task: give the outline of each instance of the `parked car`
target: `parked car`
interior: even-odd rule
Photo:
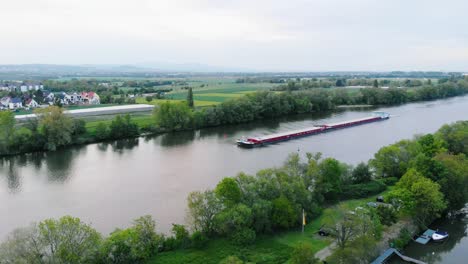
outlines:
[[[318,234],[321,236],[328,236],[332,233],[331,232],[330,228],[324,227],[326,226],[321,226],[318,232]]]

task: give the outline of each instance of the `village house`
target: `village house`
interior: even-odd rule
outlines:
[[[31,108],[35,108],[39,107],[39,104],[33,99],[31,98],[27,100],[26,101],[25,103],[26,107]]]
[[[14,110],[12,109],[22,108],[23,106],[21,98],[15,97],[16,98],[11,98],[8,105],[8,108]]]
[[[91,104],[95,105],[100,104],[100,98],[97,93],[93,92],[81,92],[82,102],[86,104]]]
[[[3,108],[8,108],[9,106],[9,102],[10,104],[11,97],[7,97],[9,96],[5,97],[4,97],[0,99],[0,107]]]

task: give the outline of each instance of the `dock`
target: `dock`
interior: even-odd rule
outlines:
[[[418,264],[428,264],[424,262],[404,255],[402,254],[397,250],[393,248],[390,248],[385,251],[385,252],[372,262],[370,263],[373,264],[382,264],[384,263],[394,255],[396,255],[402,259],[403,260],[407,262]]]
[[[432,236],[436,231],[431,229],[427,229],[422,235],[414,241],[420,244],[426,245],[432,238]]]

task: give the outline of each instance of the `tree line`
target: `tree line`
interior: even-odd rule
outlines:
[[[424,86],[410,89],[392,88],[387,89],[375,88],[366,88],[360,89],[356,92],[351,92],[345,89],[314,89],[285,92],[261,91],[229,100],[215,106],[204,108],[193,108],[193,92],[189,88],[187,102],[174,102],[168,101],[156,106],[151,123],[140,127],[132,122],[130,117],[116,117],[113,122],[120,124],[112,126],[106,123],[99,124],[95,131],[88,131],[84,120],[65,118],[60,110],[54,107],[38,111],[40,118],[32,121],[14,131],[10,128],[15,127],[14,115],[5,111],[0,112],[0,125],[6,124],[7,128],[0,136],[0,155],[8,155],[26,152],[45,150],[52,150],[72,144],[80,144],[105,140],[136,136],[143,132],[148,133],[158,133],[171,131],[188,130],[225,125],[243,123],[258,120],[297,114],[333,110],[339,105],[354,105],[358,104],[383,105],[390,105],[452,97],[468,93],[468,82],[464,79],[452,81],[449,80],[440,84]],[[118,102],[110,95],[103,95],[103,100],[108,97],[114,102]],[[47,118],[49,112],[61,118]],[[118,103],[125,100],[123,96]]]
[[[464,80],[449,81],[436,85],[431,85],[408,89],[404,88],[391,88],[387,89],[375,88],[363,88],[353,92],[345,89],[314,89],[284,92],[262,91],[229,100],[212,107],[200,109],[194,109],[183,103],[175,103],[169,102],[161,104],[155,111],[156,127],[160,130],[173,131],[240,123],[263,119],[296,114],[324,111],[335,109],[339,105],[359,105],[363,104],[374,105],[393,105],[421,101],[433,100],[468,94],[468,81]]]
[[[108,124],[103,122],[98,125],[93,133],[90,133],[86,127],[86,122],[81,119],[74,119],[64,114],[63,109],[57,106],[49,106],[51,107],[35,110],[37,118],[31,119],[24,124],[17,124],[13,113],[8,111],[0,111],[0,150],[0,155],[10,155],[27,152],[55,150],[66,146],[94,142],[100,140],[111,140],[138,136],[140,133],[140,129],[136,123],[132,121],[130,115],[118,115]]]

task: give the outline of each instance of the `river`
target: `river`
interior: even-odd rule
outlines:
[[[445,241],[440,243],[431,241],[426,245],[422,245],[411,241],[404,249],[403,254],[430,264],[460,264],[467,263],[468,235],[468,206],[457,215],[447,218],[441,219],[433,223],[430,227],[433,229],[437,229],[447,231],[449,234],[449,238]],[[389,264],[401,264],[408,263],[393,257]]]
[[[326,156],[330,156],[351,164],[369,160],[379,148],[402,139],[412,138],[416,134],[433,132],[446,123],[467,119],[468,107],[468,96],[392,107],[331,112],[325,114],[305,115],[231,126],[168,134],[152,137],[126,140],[75,147],[53,152],[29,154],[0,159],[0,235],[1,240],[14,228],[47,218],[68,215],[79,217],[105,234],[117,227],[123,228],[130,225],[133,219],[146,214],[154,215],[160,231],[167,232],[173,223],[185,223],[186,198],[189,192],[211,188],[223,177],[234,176],[239,172],[254,173],[263,168],[278,166],[283,162],[289,153],[321,152]],[[317,124],[366,117],[374,110],[390,112],[393,116],[388,120],[340,130],[253,149],[238,148],[234,143],[237,138],[249,135],[260,135],[302,128]]]

